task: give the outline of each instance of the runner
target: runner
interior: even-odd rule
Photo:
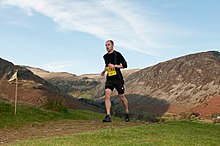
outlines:
[[[105,61],[105,66],[104,71],[101,72],[101,75],[104,76],[106,71],[108,72],[106,77],[105,92],[105,98],[106,114],[107,114],[103,120],[103,122],[111,122],[111,114],[110,116],[111,102],[110,98],[112,91],[113,93],[114,88],[116,89],[125,109],[125,121],[128,122],[129,120],[129,119],[128,101],[124,95],[124,82],[122,74],[120,70],[120,69],[127,68],[127,63],[121,53],[118,52],[114,50],[114,42],[111,40],[107,40],[105,46],[106,44],[106,48],[107,52],[103,57]]]

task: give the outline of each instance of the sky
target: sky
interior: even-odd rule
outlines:
[[[140,69],[148,67],[164,61],[189,54],[213,50],[220,51],[220,17],[219,0],[127,0],[31,0],[0,0],[0,57],[17,65],[24,65],[41,68],[53,72],[69,72],[77,75],[95,73],[100,73],[104,67],[104,63],[103,56],[106,52],[105,45],[105,40],[112,39],[115,43],[115,49],[123,54],[128,64],[128,69]]]

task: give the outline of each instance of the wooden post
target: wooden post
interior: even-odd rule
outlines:
[[[18,88],[18,79],[16,79],[16,83],[15,94],[14,107],[14,113],[16,116],[17,104],[17,94],[18,90],[17,92]]]

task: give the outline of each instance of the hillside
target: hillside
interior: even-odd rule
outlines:
[[[86,97],[90,98],[96,96],[97,92],[97,90],[96,90],[101,83],[100,79],[96,79],[82,76],[76,76],[76,75],[64,72],[49,72],[38,68],[28,67],[26,67],[30,70],[35,74],[43,78],[60,89],[63,92],[72,96],[77,97]]]
[[[75,97],[82,98],[91,98],[100,97],[104,95],[104,87],[105,77],[103,77],[99,74],[86,74],[78,76],[77,75],[64,72],[49,72],[42,69],[31,67],[25,67],[30,70],[35,74],[41,77],[49,82],[54,85],[58,87],[63,92]],[[138,71],[138,69],[134,69],[132,70],[123,70],[123,73],[125,77],[134,72]]]
[[[203,117],[209,117],[214,113],[220,113],[220,103],[218,102],[220,97],[220,53],[216,51],[208,51],[210,52],[205,52],[187,55],[173,59],[139,70],[123,70],[125,81],[126,95],[130,102],[130,108],[132,113],[138,117],[143,117],[142,113],[155,113],[162,115],[165,113],[178,113],[190,111],[199,113]],[[104,104],[103,96],[104,94],[104,86],[105,78],[100,76],[99,74],[87,74],[78,76],[67,73],[52,73],[40,70],[34,70],[33,68],[29,68],[30,70],[44,78],[49,82],[56,86],[64,92],[82,98],[90,98],[95,100],[83,100],[84,102],[99,106]],[[113,107],[113,113],[118,116],[122,116],[123,111],[122,106],[117,96],[112,97]],[[47,73],[47,76],[43,75]],[[116,95],[115,91],[114,95]]]
[[[10,101],[14,101],[15,87],[15,82],[13,82],[9,83],[8,81],[14,73],[18,70],[18,80],[19,78],[18,87],[18,102],[23,103],[35,105],[41,105],[45,104],[48,100],[52,99],[54,101],[58,100],[61,101],[63,100],[69,107],[77,109],[80,108],[87,108],[81,104],[75,99],[71,97],[63,92],[58,88],[40,77],[34,74],[29,70],[24,67],[18,66],[6,60],[0,58],[0,100]]]
[[[127,92],[127,94],[135,94],[143,96],[149,96],[159,100],[166,100],[169,104],[168,112],[172,112],[179,113],[183,111],[191,110],[195,107],[201,104],[208,102],[214,97],[216,98],[220,98],[220,53],[216,51],[211,51],[209,52],[205,52],[194,54],[189,55],[177,58],[164,62],[158,64],[150,67],[148,67],[128,76],[125,80]],[[220,112],[220,108],[213,108],[211,113]],[[197,112],[204,113],[201,108],[197,108]],[[220,102],[213,103],[216,107],[220,106]],[[155,107],[158,108],[163,108],[163,105]],[[143,107],[148,105],[142,102]]]

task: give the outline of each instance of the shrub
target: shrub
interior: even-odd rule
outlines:
[[[59,99],[55,98],[47,97],[45,102],[43,106],[43,108],[47,109],[45,110],[50,110],[58,112],[67,112],[67,108],[65,104],[64,99]]]
[[[166,121],[166,119],[161,117],[159,122],[162,123]]]
[[[193,112],[181,112],[180,115],[181,120],[182,119],[186,119],[190,120],[193,115]]]
[[[215,124],[220,124],[220,119],[218,118],[212,118],[212,122]]]
[[[220,117],[220,114],[218,113],[213,113],[212,116],[212,118],[216,118]]]
[[[215,125],[216,124],[220,123],[220,114],[219,113],[216,113],[212,114],[212,121]]]

